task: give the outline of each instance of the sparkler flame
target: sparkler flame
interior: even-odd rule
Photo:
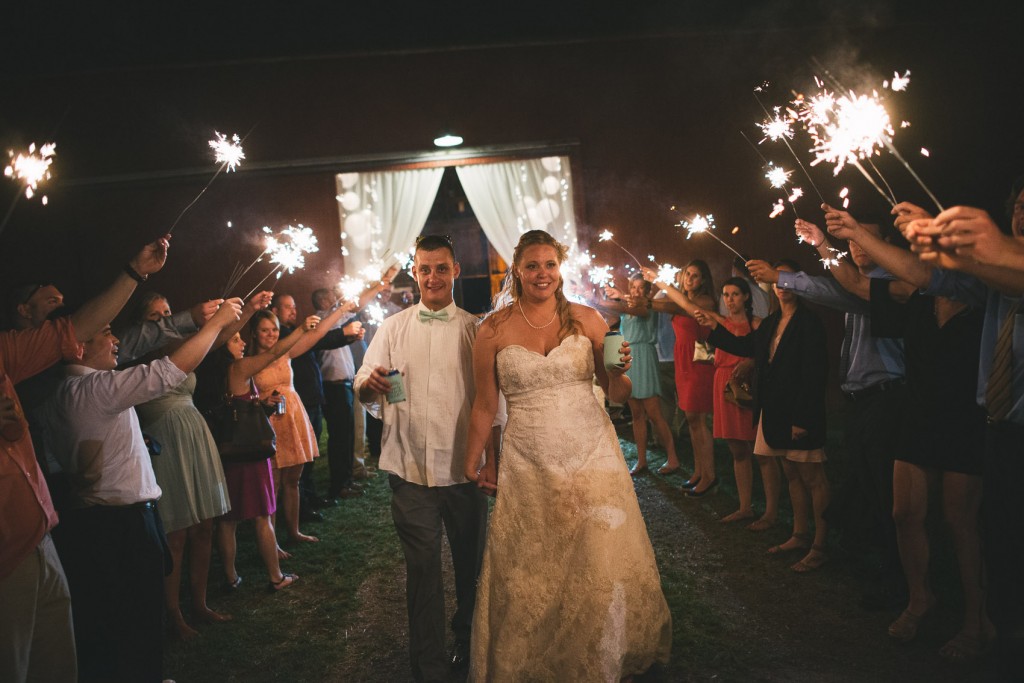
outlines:
[[[606,229],[599,234],[599,241],[602,242],[612,240],[613,236],[613,233]]]
[[[245,157],[244,152],[241,146],[241,141],[238,135],[234,134],[229,138],[223,134],[215,131],[215,138],[208,142],[209,146],[214,150],[215,160],[219,164],[225,166],[228,172],[236,170],[237,166]]]
[[[773,206],[772,210],[769,215],[769,218],[774,218],[780,215],[785,211],[785,207],[784,203],[782,199],[778,199]]]
[[[372,325],[379,327],[383,322],[387,314],[384,308],[378,302],[372,302],[365,309],[368,318],[367,322]]]
[[[11,160],[4,170],[4,175],[20,182],[25,185],[25,197],[30,198],[34,195],[39,183],[51,178],[50,168],[55,152],[55,143],[47,143],[40,146],[37,151],[35,143],[31,143],[26,152],[16,153],[12,150],[7,151]]]
[[[712,230],[716,227],[713,215],[711,214],[704,215],[698,214],[691,220],[681,220],[678,226],[687,230],[687,239],[689,239],[695,234],[703,233]]]
[[[811,151],[815,154],[812,166],[824,161],[835,164],[834,175],[838,175],[846,163],[856,164],[860,160],[875,155],[894,133],[889,115],[875,91],[870,95],[859,95],[851,93],[835,99],[832,108],[823,114],[821,109],[807,109],[807,115],[804,120],[810,122],[808,130],[815,144]]]
[[[305,264],[305,254],[318,251],[317,240],[311,228],[299,224],[295,226],[288,225],[277,235],[270,233],[269,228],[264,227],[264,231],[269,233],[265,238],[265,253],[269,255],[269,262],[278,264],[280,269],[291,274],[297,269],[302,269]]]
[[[603,266],[595,265],[590,268],[588,275],[591,282],[598,287],[604,287],[608,286],[612,283],[614,278],[613,273],[613,268],[607,265]]]
[[[338,283],[338,290],[340,291],[342,299],[346,301],[357,301],[366,287],[366,283],[362,279],[344,275]]]
[[[892,79],[887,85],[891,90],[897,92],[905,90],[909,84],[910,80],[910,70],[906,70],[904,75],[900,76],[896,71]]]
[[[781,167],[775,166],[770,164],[765,175],[772,187],[777,189],[782,188],[787,184],[792,173],[791,171],[787,171]]]
[[[780,107],[774,107],[774,116],[763,121],[758,125],[765,136],[761,142],[766,140],[777,141],[781,139],[792,139],[794,135],[791,119],[785,119],[780,116]]]
[[[820,259],[821,262],[826,270],[830,269],[834,266],[839,267],[841,259],[842,259],[848,255],[848,252],[842,251],[835,248],[829,247],[830,256]]]
[[[677,275],[682,269],[667,263],[659,266],[655,281],[665,283],[671,285],[675,285]]]
[[[793,188],[787,200],[792,204],[798,199],[803,196],[803,190],[798,187]]]

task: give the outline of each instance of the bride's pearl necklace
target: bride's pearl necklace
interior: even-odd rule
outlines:
[[[545,328],[550,325],[554,321],[558,314],[557,307],[555,311],[550,320],[546,323],[542,325],[534,325],[528,318],[525,313],[522,306],[521,301],[518,302],[518,304],[521,313],[527,323],[531,328],[536,329],[541,329]]]

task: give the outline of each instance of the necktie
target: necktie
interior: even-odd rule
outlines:
[[[1021,304],[1021,299],[1018,299],[1010,308],[1000,327],[996,342],[986,390],[986,409],[992,421],[1000,421],[1005,419],[1012,404],[1013,346],[1013,335],[1015,318]]]
[[[421,309],[418,313],[420,322],[424,322],[425,323],[431,320],[438,320],[442,322],[447,322],[449,318],[447,311],[443,310],[435,312]]]

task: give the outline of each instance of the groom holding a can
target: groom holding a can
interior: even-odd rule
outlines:
[[[477,580],[484,547],[487,513],[487,500],[476,484],[465,479],[463,462],[474,391],[472,351],[479,320],[455,305],[453,297],[454,282],[461,272],[449,237],[429,234],[416,241],[413,273],[421,294],[420,303],[385,319],[373,339],[353,383],[356,393],[369,412],[384,422],[379,468],[389,474],[394,522],[406,558],[410,664],[415,681],[445,681],[451,670],[468,664],[469,643]],[[448,537],[454,567],[457,607],[452,623],[455,639],[454,649],[446,655],[445,603],[441,570],[442,526]],[[493,457],[493,440],[486,457]]]

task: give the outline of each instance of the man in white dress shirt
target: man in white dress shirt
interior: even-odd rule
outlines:
[[[414,258],[414,276],[422,294],[420,303],[386,319],[376,333],[354,381],[360,401],[385,424],[379,468],[389,473],[393,517],[406,559],[411,667],[416,681],[447,681],[451,667],[466,664],[476,586],[485,540],[487,505],[484,494],[464,477],[463,462],[474,390],[471,353],[478,326],[478,318],[454,305],[453,288],[460,271],[450,239],[440,236],[425,236],[418,241]],[[455,573],[457,608],[452,622],[456,646],[447,658],[445,651],[445,606],[441,567],[442,526],[448,535]],[[406,401],[388,404],[384,397],[390,386],[386,375],[392,368],[401,371]]]
[[[133,406],[157,398],[184,381],[188,373],[198,365],[224,327],[238,320],[242,301],[235,299],[227,300],[204,326],[170,355],[150,363],[116,371],[118,342],[108,326],[85,343],[82,360],[67,367],[67,376],[45,409],[50,432],[59,446],[54,450],[71,482],[71,508],[62,519],[64,529],[61,553],[71,593],[79,664],[79,681],[110,681],[157,682],[162,681],[164,577],[169,554],[165,557],[166,540],[154,505],[161,495]]]

